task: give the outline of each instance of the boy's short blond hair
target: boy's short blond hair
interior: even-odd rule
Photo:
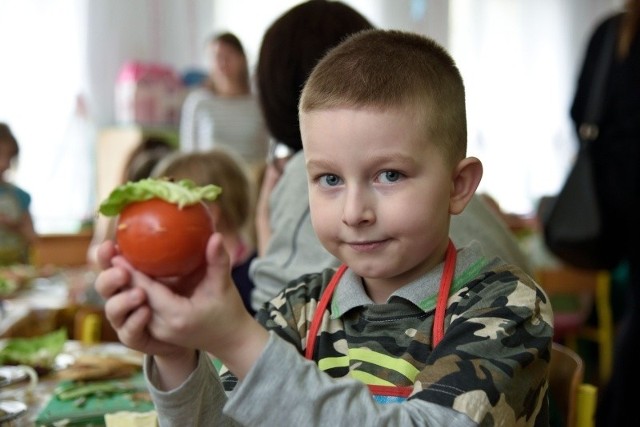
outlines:
[[[208,151],[187,153],[179,152],[170,155],[161,161],[154,169],[152,173],[153,177],[165,177],[177,180],[184,179],[190,179],[200,186],[215,184],[222,188],[222,192],[216,201],[222,212],[222,220],[229,231],[239,231],[246,226],[251,214],[251,188],[245,165],[239,158],[223,149],[213,149]]]
[[[459,71],[450,55],[437,43],[421,35],[393,30],[382,30],[375,29],[362,31],[351,36],[327,54],[316,66],[310,75],[303,90],[299,106],[300,114],[319,110],[341,108],[370,108],[384,110],[391,108],[414,108],[420,122],[425,125],[425,137],[443,150],[448,160],[455,162],[466,156],[467,139],[464,85]]]

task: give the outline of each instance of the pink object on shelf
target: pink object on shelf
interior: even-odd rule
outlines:
[[[185,89],[179,76],[172,67],[162,64],[137,61],[125,62],[121,68],[115,86],[115,113],[116,121],[121,124],[134,124],[150,126],[178,126],[181,106],[185,95]]]

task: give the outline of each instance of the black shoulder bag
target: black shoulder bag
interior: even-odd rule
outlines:
[[[613,236],[607,236],[604,231],[597,194],[592,172],[591,144],[599,135],[598,125],[601,115],[607,73],[612,60],[615,43],[616,25],[609,25],[595,74],[592,91],[589,96],[587,103],[584,122],[579,126],[580,147],[571,170],[557,197],[551,200],[549,209],[542,219],[545,244],[549,250],[561,260],[575,267],[589,269],[611,269],[620,261],[618,256],[612,247]]]

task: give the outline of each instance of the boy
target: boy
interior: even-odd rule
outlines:
[[[120,256],[111,258],[113,267],[100,274],[96,286],[107,300],[107,314],[125,344],[151,355],[144,365],[162,425],[401,425],[548,425],[546,387],[552,330],[550,305],[542,290],[522,271],[497,259],[484,259],[477,245],[455,250],[448,237],[450,215],[460,213],[474,193],[483,172],[480,160],[466,156],[466,127],[463,83],[454,62],[442,48],[422,36],[393,31],[369,30],[350,37],[321,60],[307,80],[300,102],[300,120],[308,177],[313,227],[324,246],[346,266],[300,277],[261,310],[254,321],[244,309],[229,275],[229,262],[218,234],[212,235],[207,250],[207,266],[194,277],[180,279],[183,296],[131,269]],[[220,383],[206,352],[224,361]],[[100,249],[104,266],[116,250],[107,243]],[[226,398],[222,385],[233,392]]]

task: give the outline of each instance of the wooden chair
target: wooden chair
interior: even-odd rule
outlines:
[[[566,427],[595,427],[595,415],[597,400],[597,387],[591,384],[584,383],[584,363],[582,359],[575,351],[561,344],[554,342],[552,346],[549,376],[549,385],[550,397],[562,415],[562,419]]]
[[[551,301],[554,311],[554,340],[562,343],[577,351],[577,338],[587,339],[598,344],[598,379],[600,384],[606,383],[610,375],[613,362],[613,343],[614,329],[610,298],[611,279],[608,271],[601,271],[583,270],[565,266],[540,269],[536,272],[537,280],[545,290]],[[597,318],[596,326],[589,326],[586,321],[594,305]],[[568,300],[574,307],[565,307]]]

